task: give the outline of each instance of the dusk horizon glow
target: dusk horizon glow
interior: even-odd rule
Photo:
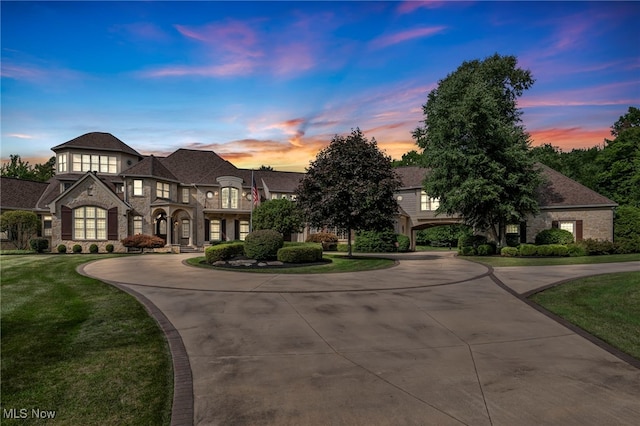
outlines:
[[[533,146],[549,143],[566,151],[602,145],[605,138],[611,139],[610,126],[632,106],[640,106],[640,42],[636,28],[640,18],[640,2],[377,2],[81,2],[2,2],[1,7],[2,64],[1,159],[3,163],[14,153],[33,164],[44,162],[54,154],[50,148],[90,132],[109,132],[144,155],[165,156],[180,148],[211,150],[240,168],[257,168],[264,164],[283,171],[303,171],[336,134],[343,135],[358,127],[394,160],[417,147],[410,133],[423,121],[422,106],[431,90],[464,62],[497,54],[517,56],[519,66],[530,70],[536,82],[519,100],[523,123]]]

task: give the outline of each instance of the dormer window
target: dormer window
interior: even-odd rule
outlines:
[[[117,158],[114,156],[83,154],[72,154],[72,171],[77,172],[82,172],[95,171],[102,173],[117,174]]]
[[[67,155],[66,153],[64,154],[58,154],[56,159],[57,167],[57,172],[59,173],[63,173],[68,171],[67,159]]]

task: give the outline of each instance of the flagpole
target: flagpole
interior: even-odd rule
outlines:
[[[252,225],[253,217],[253,211],[255,203],[254,196],[254,171],[252,168],[251,188],[251,202],[250,223],[250,227],[249,231],[252,232],[253,230],[253,223]]]

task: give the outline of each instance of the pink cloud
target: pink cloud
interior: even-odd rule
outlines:
[[[381,36],[375,39],[371,42],[371,46],[375,48],[383,48],[413,39],[431,36],[445,30],[446,26],[438,26],[434,27],[424,27]]]
[[[154,24],[149,22],[136,22],[138,23],[115,25],[110,30],[114,32],[119,32],[123,31],[138,39],[157,41],[165,41],[169,39],[169,35],[162,30],[161,28]]]
[[[211,77],[226,77],[250,74],[255,69],[256,65],[253,61],[239,59],[237,62],[230,62],[218,65],[202,66],[172,66],[141,72],[139,74],[145,77],[175,77],[188,76]]]
[[[558,127],[542,129],[529,130],[533,146],[541,145],[547,143],[557,146],[566,151],[569,151],[575,148],[589,148],[602,143],[604,139],[610,137],[610,128],[594,129],[575,127]]]
[[[640,81],[627,81],[591,87],[587,87],[580,89],[560,91],[549,94],[534,96],[526,96],[518,101],[518,106],[522,108],[545,107],[584,106],[628,105],[637,104],[640,99],[629,96],[632,91],[640,86]]]
[[[424,8],[430,9],[434,9],[442,7],[448,3],[444,1],[416,1],[411,0],[407,1],[402,1],[395,11],[399,14],[407,14],[412,13],[416,10]]]

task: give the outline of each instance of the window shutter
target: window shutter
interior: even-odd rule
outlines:
[[[526,222],[521,222],[520,225],[520,242],[522,243],[526,243],[527,239],[526,230],[527,232],[527,226]]]
[[[205,219],[204,221],[205,233],[204,232],[205,238],[205,243],[209,241],[210,241],[210,221],[209,219]]]
[[[118,207],[114,207],[108,210],[107,223],[107,240],[118,240]]]
[[[552,221],[552,228],[559,228],[559,222],[557,221]]]
[[[239,220],[235,220],[234,223],[234,238],[235,240],[239,240],[240,239],[240,235]]]
[[[226,219],[222,219],[221,222],[221,238],[224,242],[225,241],[227,240],[226,231]]]
[[[63,205],[61,208],[61,240],[72,240],[72,228],[73,230],[72,221],[72,209],[68,207]]]
[[[576,220],[576,230],[575,228],[576,233],[575,237],[576,241],[582,241],[583,237],[583,221],[581,220]]]

